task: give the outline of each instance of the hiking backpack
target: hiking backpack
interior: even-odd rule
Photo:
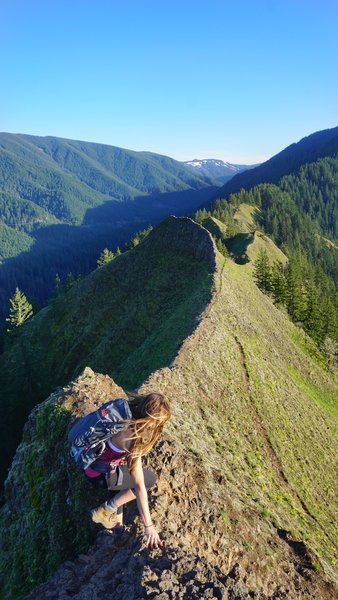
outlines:
[[[128,419],[133,419],[127,399],[119,398],[117,399],[108,401],[97,410],[85,416],[76,423],[69,432],[68,437],[70,445],[70,454],[80,468],[85,469],[91,465],[104,451],[106,446],[105,441],[129,425],[121,421]]]

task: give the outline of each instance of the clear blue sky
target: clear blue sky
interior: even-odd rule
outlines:
[[[1,66],[0,131],[49,135],[100,142],[133,149],[155,151],[182,160],[196,158],[217,157],[234,162],[252,163],[266,159],[293,142],[316,131],[336,126],[338,113],[338,2],[332,0],[0,0],[0,44]]]

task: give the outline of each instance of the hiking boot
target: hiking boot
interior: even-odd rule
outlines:
[[[116,510],[107,510],[104,504],[91,511],[91,515],[93,522],[102,524],[106,529],[112,529],[116,525],[120,523]]]

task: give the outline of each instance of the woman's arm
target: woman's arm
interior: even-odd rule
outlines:
[[[145,486],[141,458],[139,457],[136,462],[136,464],[131,476],[134,481],[134,490],[140,515],[144,525],[147,538],[147,546],[150,548],[162,547],[164,545],[159,536],[152,522],[149,508],[147,490]]]

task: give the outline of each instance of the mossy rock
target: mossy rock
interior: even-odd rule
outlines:
[[[18,448],[5,485],[5,504],[1,511],[1,539],[0,572],[6,574],[2,582],[4,598],[25,598],[28,591],[46,579],[63,562],[85,551],[95,538],[97,529],[90,519],[90,509],[106,500],[106,493],[92,487],[70,457],[67,436],[71,424],[78,418],[95,410],[103,403],[115,397],[126,397],[125,392],[109,377],[95,373],[87,367],[81,376],[67,387],[60,389],[32,411],[24,429],[22,441]]]

